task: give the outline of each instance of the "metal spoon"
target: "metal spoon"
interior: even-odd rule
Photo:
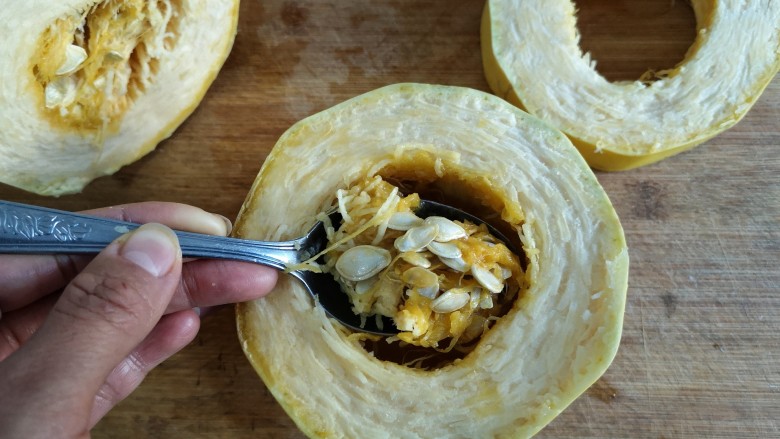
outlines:
[[[118,237],[140,226],[139,224],[79,214],[0,200],[0,254],[94,254],[99,252]],[[327,242],[325,228],[322,222],[318,222],[307,234],[291,241],[273,242],[249,240],[176,231],[183,257],[228,259],[257,263],[281,270],[302,263],[326,248]],[[289,272],[301,281],[312,297],[320,303],[329,315],[353,330],[387,336],[399,333],[391,318],[382,317],[379,323],[371,317],[362,322],[360,316],[354,313],[348,297],[330,274],[302,270]],[[447,205],[423,199],[415,213],[422,218],[436,215],[459,221],[467,220],[480,225],[485,222],[465,212]],[[512,248],[508,240],[488,224],[491,233]],[[329,215],[332,224],[340,224],[341,216],[337,211]]]

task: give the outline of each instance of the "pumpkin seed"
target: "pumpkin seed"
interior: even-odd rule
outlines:
[[[498,278],[494,275],[488,270],[476,265],[471,268],[471,273],[475,280],[482,286],[488,290],[494,293],[499,293],[504,289],[503,281]]]
[[[440,290],[440,288],[438,284],[427,287],[419,287],[415,290],[422,296],[432,299],[436,298],[436,297]]]
[[[361,295],[368,293],[377,282],[377,278],[371,277],[372,278],[365,279],[357,282],[354,287],[356,294]]]
[[[124,60],[124,56],[120,53],[112,50],[106,53],[105,59],[109,61],[114,61],[114,62],[118,61],[122,61]]]
[[[401,259],[402,259],[410,264],[424,268],[430,268],[432,262],[424,255],[429,254],[426,252],[405,252],[400,254]]]
[[[480,299],[479,303],[479,307],[482,309],[489,309],[493,308],[494,304],[493,299],[491,294],[484,294]]]
[[[461,291],[458,289],[452,289],[447,291],[432,301],[431,308],[434,312],[441,313],[449,313],[461,309],[469,302],[470,298],[469,293]]]
[[[477,314],[473,316],[473,320],[466,329],[461,336],[460,340],[465,343],[467,343],[475,339],[483,334],[487,322],[487,318]]]
[[[508,279],[512,276],[512,272],[510,269],[505,267],[501,267],[503,279]]]
[[[457,239],[464,238],[468,236],[464,228],[447,218],[439,216],[430,216],[425,219],[425,224],[435,225],[439,228],[435,240],[441,242],[446,242]]]
[[[401,277],[401,280],[406,284],[414,289],[421,295],[430,298],[434,298],[439,290],[439,280],[437,275],[433,272],[427,269],[420,267],[412,267],[404,272]]]
[[[58,76],[66,75],[76,71],[87,58],[87,52],[80,46],[71,44],[65,48],[65,60],[55,73]]]
[[[452,243],[448,243],[433,241],[427,247],[432,253],[440,257],[452,259],[456,258],[460,258],[462,256],[462,252],[458,246]]]
[[[352,281],[361,281],[369,278],[381,272],[384,268],[388,266],[392,259],[389,251],[378,247],[367,245],[361,245],[350,248],[340,256],[335,265],[336,269],[343,278]]]
[[[65,107],[69,105],[75,100],[77,84],[75,78],[68,76],[62,76],[54,79],[45,86],[45,105],[47,109],[52,109],[58,106]]]
[[[473,288],[469,291],[470,297],[470,306],[473,310],[479,307],[479,303],[482,295],[482,288],[476,287],[477,288]]]
[[[412,267],[404,272],[401,277],[402,281],[413,286],[427,286],[438,282],[438,276],[430,270],[420,267]]]
[[[433,241],[438,232],[438,227],[434,225],[421,225],[423,226],[411,227],[406,233],[395,240],[394,245],[400,252],[420,251]]]
[[[414,227],[419,226],[423,224],[423,219],[419,217],[412,212],[395,212],[390,218],[388,222],[388,228],[395,230],[402,231],[406,231]]]
[[[460,272],[465,273],[469,271],[471,267],[462,257],[457,258],[453,258],[439,257],[440,261],[450,268],[456,271]]]

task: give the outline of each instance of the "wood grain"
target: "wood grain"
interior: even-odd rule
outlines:
[[[622,346],[612,366],[600,380],[542,432],[539,437],[780,437],[780,130],[780,82],[775,80],[744,120],[734,128],[692,151],[635,171],[597,174],[619,213],[629,244],[631,260],[630,283]],[[261,164],[283,131],[300,119],[356,95],[396,81],[462,85],[486,91],[479,50],[479,24],[483,3],[472,0],[443,1],[246,1],[242,3],[239,32],[229,60],[197,111],[153,153],[113,175],[94,182],[80,195],[45,199],[2,185],[0,198],[75,210],[142,200],[169,200],[193,204],[234,218]],[[94,428],[95,438],[227,437],[298,438],[302,436],[246,362],[237,341],[232,312],[228,307],[205,320],[197,341],[153,371],[141,387]],[[647,69],[670,68],[681,59],[693,37],[692,12],[681,2],[578,1],[584,45],[599,61],[599,70],[610,79],[634,79]]]

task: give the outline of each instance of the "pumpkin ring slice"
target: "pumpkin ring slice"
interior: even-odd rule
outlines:
[[[364,94],[296,123],[281,137],[265,162],[238,217],[234,233],[239,237],[276,240],[296,236],[313,224],[315,217],[333,203],[336,191],[376,174],[423,195],[438,194],[443,202],[464,208],[491,223],[517,242],[527,267],[519,281],[525,286],[507,312],[485,333],[468,356],[424,369],[389,360],[369,351],[365,334],[351,333],[330,319],[294,279],[283,275],[271,296],[237,306],[237,327],[244,352],[266,385],[297,425],[310,437],[464,437],[529,436],[547,424],[606,370],[619,345],[627,284],[628,258],[623,232],[612,205],[589,167],[564,135],[495,96],[464,88],[401,83]]]
[[[576,28],[575,5],[571,0],[488,0],[483,14],[481,35],[483,61],[486,78],[492,90],[498,95],[548,122],[568,135],[592,167],[610,171],[629,169],[649,164],[694,147],[735,125],[749,110],[780,68],[780,3],[695,0],[691,1],[697,21],[697,37],[684,60],[658,80],[649,84],[640,81],[611,83],[597,72],[589,54],[582,53]]]
[[[0,54],[0,97],[0,181],[38,194],[55,195],[78,192],[93,179],[111,173],[143,156],[171,134],[196,107],[219,71],[231,49],[237,28],[238,0],[164,0],[148,2],[143,0],[64,1],[32,0],[10,4],[0,10],[0,33],[4,38]]]

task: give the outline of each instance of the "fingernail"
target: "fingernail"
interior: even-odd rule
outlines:
[[[213,309],[213,307],[197,307],[193,308],[193,310],[199,317],[203,317],[211,313]]]
[[[178,240],[171,230],[159,224],[145,224],[131,233],[121,247],[119,254],[126,259],[156,277],[160,277],[170,271],[177,258],[179,251]]]
[[[231,233],[233,226],[231,221],[226,217],[218,214],[213,214],[216,216],[221,219],[224,223],[226,227],[226,231],[225,235],[229,235]]]
[[[229,219],[219,214],[207,212],[204,211],[204,215],[199,215],[193,218],[199,230],[203,233],[220,236],[227,236],[231,232],[232,224]]]

